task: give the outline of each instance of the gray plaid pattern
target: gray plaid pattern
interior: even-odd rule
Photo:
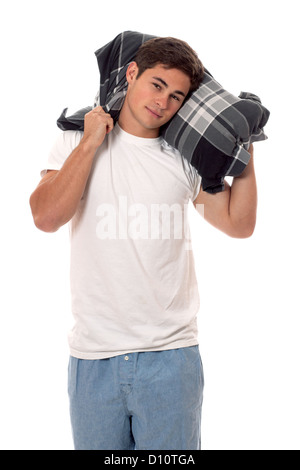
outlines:
[[[251,128],[251,121],[247,119],[249,114],[255,112],[260,123],[267,112],[261,104],[258,97],[249,93],[241,93],[240,97],[236,97],[224,89],[210,74],[206,72],[202,84],[180,110],[163,132],[163,136],[168,143],[176,147],[188,161],[195,163],[195,154],[200,143],[203,138],[223,154],[232,160],[223,176],[238,176],[248,164],[250,157],[248,150],[252,142],[268,139],[263,130],[258,126]],[[253,102],[255,108],[249,108],[249,99]]]
[[[107,45],[95,52],[98,62],[100,74],[100,86],[99,91],[96,97],[94,105],[101,105],[116,121],[123,105],[127,91],[126,71],[129,63],[133,61],[138,48],[145,42],[155,36],[148,35],[135,32],[123,32]]]
[[[261,103],[260,99],[254,94],[242,92],[238,98],[227,91],[206,71],[200,87],[195,91],[169,123],[161,129],[161,133],[168,144],[179,150],[184,157],[196,168],[202,178],[202,186],[204,190],[212,193],[222,191],[224,187],[224,176],[237,176],[241,174],[249,162],[250,156],[248,150],[251,143],[267,139],[263,129],[269,118],[269,112]],[[127,31],[120,34],[115,39],[95,53],[100,73],[100,86],[99,91],[95,99],[94,106],[100,105],[117,121],[119,114],[124,102],[127,90],[126,72],[128,64],[133,60],[140,45],[155,36],[145,35],[140,33]],[[79,111],[72,116],[66,118],[66,108],[56,123],[62,129],[83,129],[84,115],[91,107]]]

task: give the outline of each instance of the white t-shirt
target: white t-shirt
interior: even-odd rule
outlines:
[[[162,138],[152,139],[139,138],[124,132],[117,123],[96,153],[91,173],[82,199],[76,213],[70,222],[71,260],[71,288],[72,308],[75,324],[69,336],[70,352],[72,356],[83,359],[101,359],[131,352],[154,351],[198,345],[197,315],[199,308],[199,298],[188,226],[186,218],[189,200],[194,200],[199,192],[201,180],[195,169],[175,150],[168,146]],[[49,156],[46,169],[60,170],[65,161],[80,142],[84,133],[77,131],[68,131],[61,133]]]

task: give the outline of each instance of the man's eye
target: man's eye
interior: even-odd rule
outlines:
[[[176,101],[180,101],[178,97],[176,95],[172,95],[172,98]]]
[[[159,84],[155,83],[153,83],[153,84],[155,88],[160,90],[161,88],[161,86]]]

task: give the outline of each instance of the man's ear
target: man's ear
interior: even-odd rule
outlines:
[[[137,77],[138,73],[138,67],[136,62],[131,62],[128,67],[127,69],[126,76],[128,84],[134,83],[133,82],[136,77]]]

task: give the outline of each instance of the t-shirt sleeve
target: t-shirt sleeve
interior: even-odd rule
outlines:
[[[178,150],[171,146],[166,142],[164,140],[163,144],[164,150],[170,152],[175,157],[180,168],[181,173],[183,169],[183,177],[189,189],[189,197],[193,202],[199,194],[201,185],[202,179],[195,167],[185,158],[183,156]]]
[[[184,172],[190,189],[190,198],[193,202],[195,200],[199,193],[201,184],[201,177],[195,168],[183,157],[182,158]]]
[[[60,133],[51,150],[49,154],[43,169],[41,172],[41,176],[44,176],[48,170],[60,170],[67,159],[75,148],[78,146],[83,135],[83,132],[79,131],[65,131]]]
[[[200,191],[201,181],[201,177],[195,168],[191,166],[192,175],[192,180],[191,191],[192,189],[191,196],[191,200],[194,201],[197,197]]]

